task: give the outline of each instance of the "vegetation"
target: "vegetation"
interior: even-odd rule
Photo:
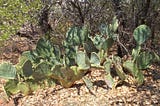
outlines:
[[[42,5],[40,0],[36,0],[31,2],[30,1],[18,0],[14,1],[10,0],[1,0],[0,3],[0,15],[1,13],[0,20],[0,32],[1,36],[0,37],[0,41],[1,41],[5,40],[9,38],[9,36],[16,34],[16,32],[21,28],[23,24],[35,21],[36,14],[34,13],[38,12],[38,11],[42,6]]]
[[[113,6],[107,5],[108,1],[96,1],[90,0],[86,2],[75,1],[71,0],[59,2],[50,1],[43,2],[36,0],[33,2],[28,2],[17,0],[16,2],[12,3],[8,1],[0,3],[2,6],[0,11],[2,15],[1,18],[2,23],[1,27],[2,39],[5,39],[9,37],[9,35],[15,34],[18,29],[26,22],[31,20],[31,16],[26,14],[31,13],[33,14],[41,8],[41,11],[38,16],[39,16],[39,20],[37,19],[42,30],[43,35],[38,41],[35,49],[30,51],[25,51],[19,59],[19,63],[15,65],[10,64],[5,62],[0,64],[0,77],[8,79],[8,81],[4,87],[6,92],[8,95],[13,94],[20,92],[27,95],[40,88],[49,87],[53,86],[58,82],[64,87],[71,87],[76,80],[83,79],[89,89],[92,87],[92,82],[88,78],[84,77],[91,69],[91,68],[102,69],[106,71],[106,81],[107,85],[111,88],[115,88],[118,84],[126,80],[128,75],[132,75],[134,79],[137,86],[142,85],[144,81],[144,76],[141,70],[147,69],[154,62],[160,62],[160,57],[155,52],[147,51],[143,50],[143,46],[149,39],[154,40],[153,26],[149,22],[154,20],[149,20],[148,18],[151,14],[148,9],[148,3],[154,6],[154,10],[149,10],[157,12],[156,1],[152,2],[153,1],[147,0],[142,2],[138,2],[135,0],[129,1],[127,0],[122,2],[121,0],[109,2]],[[133,48],[129,50],[124,43],[128,43],[125,38],[127,29],[128,22],[132,23],[132,20],[134,23],[128,26],[130,33],[133,33],[133,41],[131,42],[136,42]],[[56,6],[57,9],[55,13],[57,15],[57,19],[60,15],[64,20],[62,21],[56,19],[56,25],[50,24],[53,20],[50,20],[51,13]],[[121,49],[117,51],[118,55],[109,56],[109,49],[116,44]],[[98,12],[108,9],[113,11],[112,16],[114,16],[112,20],[105,18],[106,14]],[[127,14],[129,9],[133,9],[133,15],[134,19],[129,20],[131,15],[125,18],[125,11]],[[58,38],[52,34],[62,34],[63,38],[62,40],[56,39]],[[62,28],[64,21],[69,22],[71,21],[72,25],[64,25],[65,28]],[[114,72],[118,76],[119,80],[118,82],[114,81]],[[101,19],[98,19],[95,17],[96,13],[99,18],[100,15],[105,16]],[[19,5],[20,9],[17,14],[14,14],[14,9],[16,13],[16,11]],[[130,7],[126,11],[122,10],[126,8],[128,3]],[[96,7],[95,4],[101,5],[101,8]],[[58,4],[63,7],[61,8],[55,5]],[[97,20],[97,22],[90,22],[93,20]],[[48,7],[47,6],[48,3],[52,3]],[[119,52],[125,52],[120,55]],[[70,15],[73,11],[74,15]],[[65,30],[70,27],[68,31]],[[140,7],[143,3],[144,6]],[[139,16],[139,12],[142,14]],[[66,31],[66,34],[63,33]],[[122,44],[122,40],[124,41]],[[123,57],[127,56],[127,58]]]

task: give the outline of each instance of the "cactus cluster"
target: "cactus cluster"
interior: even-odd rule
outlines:
[[[65,40],[57,44],[57,41],[49,41],[44,38],[40,38],[38,42],[35,50],[29,51],[24,52],[20,58],[18,64],[14,65],[8,63],[4,63],[0,64],[0,77],[9,79],[5,86],[5,91],[6,89],[7,94],[14,94],[20,92],[26,95],[32,93],[34,90],[48,86],[53,86],[57,80],[63,87],[71,87],[76,80],[83,79],[89,89],[93,86],[92,82],[85,77],[84,77],[91,67],[104,69],[106,72],[106,81],[107,85],[111,88],[115,87],[117,83],[114,82],[114,78],[112,75],[112,67],[119,77],[120,82],[126,80],[126,74],[124,71],[124,69],[131,73],[135,79],[138,84],[139,85],[143,84],[144,78],[141,70],[147,68],[151,63],[155,61],[160,60],[159,56],[154,53],[148,52],[141,52],[141,46],[150,36],[151,30],[145,25],[141,25],[135,29],[133,34],[137,44],[137,46],[132,52],[132,59],[123,61],[123,59],[117,56],[113,56],[110,59],[107,53],[112,46],[118,35],[116,31],[118,27],[118,20],[114,17],[112,24],[107,25],[103,23],[99,28],[101,34],[96,36],[92,37],[87,27],[71,27],[66,34]]]

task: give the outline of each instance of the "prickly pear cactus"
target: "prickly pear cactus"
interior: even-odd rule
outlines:
[[[137,85],[142,85],[144,81],[144,76],[141,70],[139,70],[137,64],[136,64],[132,61],[130,60],[128,60],[123,63],[123,67],[129,71],[135,78],[137,83],[139,84]]]
[[[0,65],[0,77],[7,79],[14,79],[16,76],[16,72],[17,70],[16,69],[12,64],[8,63],[3,63],[1,64]]]
[[[160,58],[156,53],[152,52],[141,52],[138,57],[136,62],[138,66],[139,69],[145,69],[149,68],[152,63],[155,62],[156,62],[160,61]]]
[[[106,80],[105,81],[107,85],[111,88],[113,87],[115,83],[111,74],[111,70],[112,60],[111,59],[107,59],[104,64],[104,66],[106,73]]]
[[[85,69],[83,70],[89,69],[91,64],[90,65],[90,61],[86,53],[81,51],[80,50],[77,54],[76,58],[76,62],[78,66],[80,69]]]
[[[31,76],[33,72],[32,67],[32,63],[31,62],[27,57],[23,56],[19,58],[19,62],[20,63],[16,64],[17,72],[18,73],[25,77],[27,77]]]
[[[76,46],[77,45],[81,45],[85,42],[87,38],[89,33],[87,28],[85,27],[79,28],[81,27],[71,27],[66,34],[66,42],[64,42],[68,45],[72,45]]]
[[[84,70],[80,69],[76,66],[68,67],[63,67],[59,65],[55,66],[52,70],[53,73],[51,77],[58,80],[62,86],[66,88],[71,87],[74,83],[76,81],[81,79],[85,74],[88,70]]]
[[[139,26],[134,30],[133,34],[134,38],[136,41],[138,45],[140,45],[146,41],[151,35],[151,31],[149,27],[145,25],[141,25]]]

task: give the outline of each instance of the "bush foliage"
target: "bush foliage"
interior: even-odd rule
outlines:
[[[16,34],[16,33],[20,28],[24,24],[28,22],[32,22],[35,21],[36,13],[42,6],[42,4],[40,0],[29,1],[21,0],[14,0],[16,1],[10,0],[1,0],[0,3],[0,15],[1,13],[0,18],[0,41],[5,40],[9,38],[9,36]]]

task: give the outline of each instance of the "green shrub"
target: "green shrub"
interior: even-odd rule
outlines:
[[[36,0],[29,2],[31,1],[15,0],[1,0],[0,3],[0,33],[1,37],[0,35],[0,41],[2,41],[8,39],[8,37],[15,34],[24,23],[31,22],[35,21],[36,13],[42,6],[41,0]]]

